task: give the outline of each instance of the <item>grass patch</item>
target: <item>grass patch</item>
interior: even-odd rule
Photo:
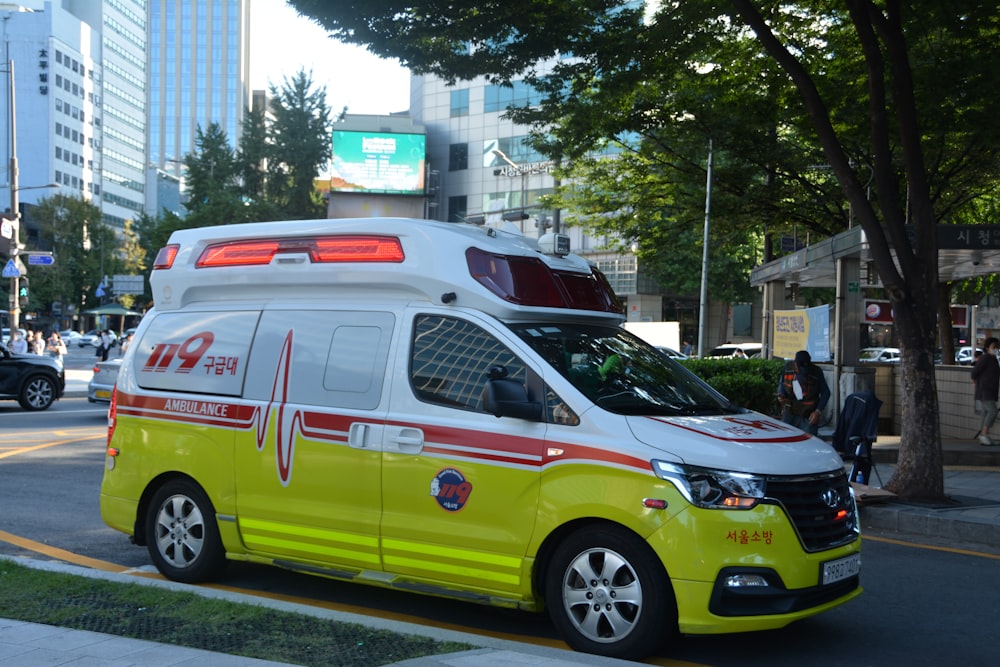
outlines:
[[[0,559],[0,617],[128,637],[305,666],[375,667],[418,657],[468,650],[475,647],[455,642],[445,642],[298,614],[136,584],[112,582],[67,574],[37,570]]]

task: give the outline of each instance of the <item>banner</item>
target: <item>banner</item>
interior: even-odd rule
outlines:
[[[797,351],[806,349],[814,362],[831,361],[830,330],[830,306],[824,305],[802,310],[775,310],[772,331],[773,358],[792,359]]]

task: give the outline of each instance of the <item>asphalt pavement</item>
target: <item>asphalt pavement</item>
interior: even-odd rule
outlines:
[[[936,538],[966,544],[1000,547],[1000,446],[984,447],[973,441],[950,440],[941,443],[945,466],[944,485],[948,501],[939,503],[903,502],[879,488],[893,475],[899,447],[899,436],[880,436],[873,447],[872,485],[855,485],[863,528]],[[574,665],[626,665],[635,663],[419,625],[369,617],[160,580],[103,572],[57,562],[16,559],[22,565],[86,576],[164,587],[347,622],[444,641],[462,642],[479,648],[475,650],[414,659],[396,664],[408,667],[460,667],[497,666],[570,667]],[[162,666],[272,667],[283,664],[109,635],[4,619],[0,619],[0,663],[29,667],[60,665],[119,667],[155,665]],[[92,371],[67,369],[67,396],[84,396]]]

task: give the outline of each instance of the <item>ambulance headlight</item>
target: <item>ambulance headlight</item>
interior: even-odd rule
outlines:
[[[690,503],[698,507],[712,509],[751,509],[765,496],[766,482],[763,477],[743,473],[690,466],[654,460],[652,464],[654,472],[661,478],[671,482]]]

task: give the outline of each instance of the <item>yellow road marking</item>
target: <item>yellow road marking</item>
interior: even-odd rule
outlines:
[[[104,571],[121,573],[127,571],[128,568],[109,562],[91,558],[11,534],[0,530],[0,540],[20,547],[24,549],[49,556],[56,559],[94,569]]]
[[[867,534],[863,534],[863,540],[879,542],[897,545],[945,552],[963,555],[967,555],[981,557],[989,559],[1000,560],[1000,555],[986,553],[982,552],[943,546],[931,545],[916,543],[890,538],[871,536]]]
[[[106,434],[99,434],[87,437],[78,437],[71,439],[57,441],[36,445],[15,447],[7,451],[0,452],[0,459],[39,450],[50,447],[83,441],[97,440],[107,438]]]

